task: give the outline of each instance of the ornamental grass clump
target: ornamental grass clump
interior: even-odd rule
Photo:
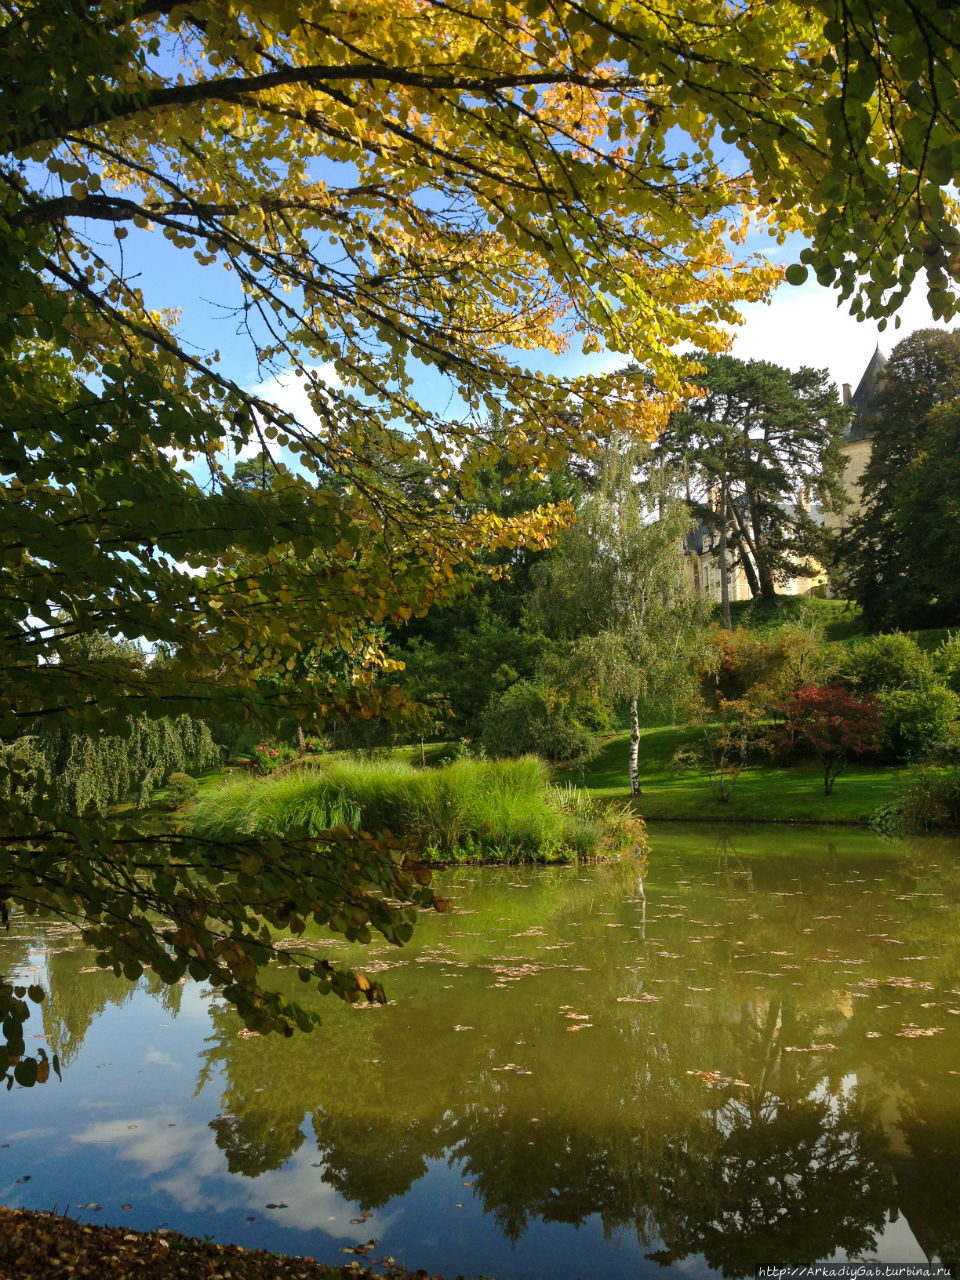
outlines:
[[[339,823],[370,831],[387,830],[416,844],[427,858],[461,861],[566,861],[609,854],[644,843],[641,822],[596,805],[577,806],[550,784],[548,771],[541,760],[527,757],[516,760],[484,761],[464,759],[438,769],[415,769],[399,761],[337,760],[324,767],[294,770],[273,778],[234,781],[201,798],[191,811],[197,834],[219,839],[234,835],[285,834],[299,829],[315,835]]]

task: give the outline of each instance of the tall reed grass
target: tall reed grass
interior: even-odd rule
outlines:
[[[213,838],[256,833],[289,833],[297,829],[314,835],[340,823],[369,831],[388,830],[417,844],[428,859],[464,861],[568,861],[606,855],[644,843],[642,823],[627,810],[606,807],[569,788],[552,787],[544,762],[532,757],[495,761],[462,760],[441,768],[417,769],[399,761],[335,760],[321,768],[306,768],[267,778],[233,781],[202,796],[189,811],[197,833]]]

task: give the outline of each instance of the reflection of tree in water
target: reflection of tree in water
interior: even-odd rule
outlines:
[[[50,1049],[58,1054],[64,1069],[76,1058],[88,1030],[109,1006],[121,1007],[130,1001],[136,988],[128,981],[116,978],[110,971],[94,967],[94,951],[82,946],[62,946],[49,952],[46,958],[49,978],[49,994],[42,1007],[44,1029]]]
[[[220,1114],[208,1125],[215,1135],[217,1146],[226,1154],[228,1171],[254,1177],[280,1167],[298,1150],[304,1139],[299,1120],[289,1113],[278,1113],[270,1100],[261,1107],[244,1103],[240,1111]]]
[[[300,1147],[304,1139],[302,1125],[318,1084],[316,1063],[324,1057],[316,1052],[317,1033],[289,1040],[279,1036],[245,1038],[237,1015],[218,1001],[210,1001],[212,1032],[205,1041],[197,1092],[220,1071],[225,1078],[220,1114],[209,1123],[219,1148],[225,1153],[230,1172],[252,1177],[282,1166]]]
[[[32,1016],[41,1018],[44,1037],[51,1053],[57,1054],[62,1068],[66,1068],[77,1056],[89,1029],[109,1006],[122,1007],[132,999],[138,985],[157,999],[172,1018],[180,1012],[183,989],[182,985],[167,986],[154,974],[147,972],[137,985],[115,976],[112,971],[95,966],[95,952],[80,943],[78,931],[57,922],[50,922],[45,930],[41,923],[41,941],[27,934],[12,933],[1,940],[0,971],[9,974],[30,970],[34,961],[43,960],[46,972],[27,972],[24,980],[38,983],[46,989],[47,997]],[[25,1027],[28,1037],[39,1029],[31,1022]]]
[[[888,868],[839,856],[756,860],[728,842],[701,863],[708,889],[648,886],[647,932],[634,882],[619,868],[604,889],[604,869],[536,881],[522,893],[484,884],[478,916],[453,922],[454,946],[437,925],[424,933],[427,968],[416,968],[416,946],[386,980],[400,1007],[363,1013],[334,1008],[320,1032],[304,1037],[242,1039],[237,1019],[211,1001],[212,1023],[199,1083],[223,1077],[222,1113],[210,1124],[231,1171],[253,1176],[278,1167],[315,1138],[325,1181],[351,1201],[371,1210],[406,1192],[434,1160],[449,1156],[504,1234],[517,1240],[534,1220],[579,1224],[598,1214],[608,1233],[636,1232],[644,1248],[665,1264],[699,1253],[730,1276],[747,1275],[757,1263],[870,1251],[887,1206],[900,1203],[925,1249],[955,1258],[960,1098],[941,1100],[946,1064],[930,1071],[938,1040],[895,1040],[890,1033],[919,1012],[926,993],[899,988],[888,1012],[874,999],[850,999],[859,978],[881,982],[895,956],[942,955],[941,982],[960,959],[959,885],[943,878],[935,859]],[[75,974],[92,960],[51,955],[56,972],[60,1044],[71,1046],[101,1008],[126,999],[130,988],[104,973]],[[506,952],[535,962],[536,975],[501,984],[494,971]],[[950,909],[935,912],[905,896],[940,890],[950,883]],[[596,1027],[567,1037],[563,1009],[597,1022]],[[150,988],[174,1009],[183,993],[150,980]],[[896,1117],[893,1154],[875,1116]],[[276,981],[298,994],[294,976],[280,973]],[[582,935],[590,953],[563,950]],[[805,1052],[822,1041],[836,1042],[835,1051]],[[864,1056],[864,1033],[883,1033]],[[505,1065],[511,1057],[525,1069],[520,1078]],[[478,1025],[454,1035],[455,1022]]]
[[[662,1247],[650,1256],[667,1265],[699,1252],[730,1277],[751,1275],[759,1263],[828,1257],[839,1248],[855,1253],[872,1247],[890,1201],[890,1182],[884,1166],[885,1142],[881,1127],[855,1099],[823,1090],[811,1055],[782,1054],[782,1045],[801,1043],[820,1019],[774,1000],[764,1011],[742,1010],[738,1025],[727,1029],[739,1043],[739,1075],[748,1088],[705,1080],[692,1086],[706,1091],[697,1101],[679,1064],[649,1051],[643,1066],[651,1087],[645,1097],[623,1097],[620,1122],[596,1129],[585,1124],[547,1125],[501,1114],[490,1124],[486,1110],[475,1110],[452,1125],[456,1153],[464,1162],[479,1194],[505,1234],[516,1240],[531,1218],[580,1224],[596,1213],[608,1234],[634,1228],[645,1247],[660,1240]],[[617,1089],[615,1081],[596,1079],[596,1089]]]
[[[427,1160],[444,1157],[447,1145],[445,1126],[430,1126],[420,1115],[372,1116],[357,1112],[346,1114],[316,1112],[313,1121],[318,1149],[324,1160],[324,1181],[348,1200],[370,1210],[380,1208],[395,1196],[402,1195],[427,1172]]]
[[[694,1011],[684,986],[663,986],[656,1001],[617,1005],[618,994],[647,992],[642,966],[635,979],[615,963],[620,935],[600,918],[592,922],[599,951],[579,1007],[617,1010],[609,1040],[590,1042],[591,1032],[557,1042],[558,1008],[569,996],[570,978],[560,968],[487,997],[488,973],[470,971],[459,979],[456,1000],[433,981],[417,987],[416,1036],[393,1037],[378,1012],[332,1016],[318,1035],[292,1040],[239,1038],[236,1018],[213,1007],[214,1030],[205,1055],[205,1072],[224,1075],[223,1114],[211,1125],[232,1169],[251,1176],[280,1165],[301,1146],[304,1121],[310,1115],[326,1182],[351,1201],[373,1210],[402,1194],[426,1172],[427,1162],[448,1155],[507,1238],[518,1239],[533,1220],[579,1224],[598,1214],[607,1232],[636,1231],[644,1247],[666,1263],[700,1252],[730,1275],[746,1275],[760,1262],[869,1250],[891,1198],[883,1134],[866,1109],[839,1087],[845,1071],[844,1018],[837,1013],[833,973],[820,966],[804,976],[803,990],[755,993],[756,979],[724,937],[699,954],[719,994]],[[754,897],[724,906],[751,951],[776,932],[776,921],[752,920]],[[450,1036],[455,1009],[467,1018],[483,1002],[483,1035]],[[531,1073],[520,1080],[504,1066],[505,1046],[515,1044],[514,1055]],[[825,1038],[838,1040],[836,1053],[783,1053],[784,1047],[808,1049]],[[703,1070],[719,1063],[743,1086]],[[801,909],[792,897],[780,906],[786,914]]]
[[[960,1263],[960,1077],[944,1080],[942,1067],[936,1078],[908,1059],[903,1063],[902,1094],[890,1161],[897,1184],[897,1203],[928,1258],[956,1270]]]
[[[656,1207],[654,1216],[664,1247],[650,1256],[666,1266],[693,1254],[703,1254],[709,1265],[734,1278],[753,1274],[761,1262],[815,1261],[841,1250],[854,1255],[873,1248],[892,1197],[883,1129],[870,1108],[840,1087],[828,1090],[808,1056],[784,1052],[784,1047],[808,1046],[819,1021],[786,1001],[774,1000],[764,1013],[743,1020],[745,1051],[740,1072],[748,1088],[734,1086],[713,1115],[701,1113],[679,1141],[667,1141],[658,1159],[668,1174],[649,1189]]]
[[[715,845],[716,867],[716,878],[718,887],[733,888],[741,887],[750,892],[754,891],[752,864],[740,857],[733,840],[728,833],[722,832],[717,836]]]

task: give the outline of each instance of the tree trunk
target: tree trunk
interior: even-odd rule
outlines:
[[[702,591],[700,564],[700,556],[694,543],[690,548],[690,556],[693,570],[694,592],[699,596]],[[684,471],[687,507],[692,509],[692,504],[690,478],[689,459],[684,460]]]
[[[769,560],[762,530],[758,504],[754,494],[748,490],[747,494],[750,511],[752,531],[752,548],[759,582],[760,596],[763,600],[773,602],[777,597],[775,582],[769,564]]]
[[[638,707],[637,697],[632,697],[630,705],[631,731],[629,761],[629,771],[631,795],[637,797],[642,794],[639,782],[638,769],[638,751],[640,735],[639,730]]]
[[[727,494],[725,482],[721,482],[719,512],[720,538],[719,555],[719,565],[721,584],[721,606],[723,625],[727,630],[732,630],[732,623],[729,594],[727,543]]]
[[[757,597],[760,593],[760,585],[754,565],[750,555],[755,553],[750,537],[735,504],[731,504],[734,519],[736,523],[741,543],[741,561],[752,597]]]
[[[296,729],[296,734],[298,750],[298,754],[303,757],[306,753],[306,744],[304,732],[302,727],[298,722]]]

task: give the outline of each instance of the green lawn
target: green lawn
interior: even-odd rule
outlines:
[[[823,627],[824,639],[829,643],[849,644],[866,639],[872,634],[864,625],[860,608],[852,601],[811,597],[779,596],[773,605],[758,601],[731,602],[731,617],[734,627],[740,627],[766,638],[784,626],[800,626],[815,618]],[[950,634],[950,628],[934,628],[909,632],[926,652],[934,651]],[[718,605],[711,620],[720,622]]]
[[[816,762],[795,765],[789,768],[751,767],[741,774],[729,803],[721,804],[714,798],[706,772],[696,771],[674,776],[669,762],[678,745],[701,741],[700,731],[692,727],[642,729],[639,752],[639,766],[642,795],[636,802],[637,811],[648,820],[723,821],[782,821],[824,823],[864,823],[879,805],[892,798],[900,771],[891,767],[850,764],[837,780],[833,796],[824,796],[822,772]],[[557,780],[583,786],[599,798],[629,799],[627,768],[629,733],[619,733],[606,741],[597,756],[584,765],[558,771]]]

